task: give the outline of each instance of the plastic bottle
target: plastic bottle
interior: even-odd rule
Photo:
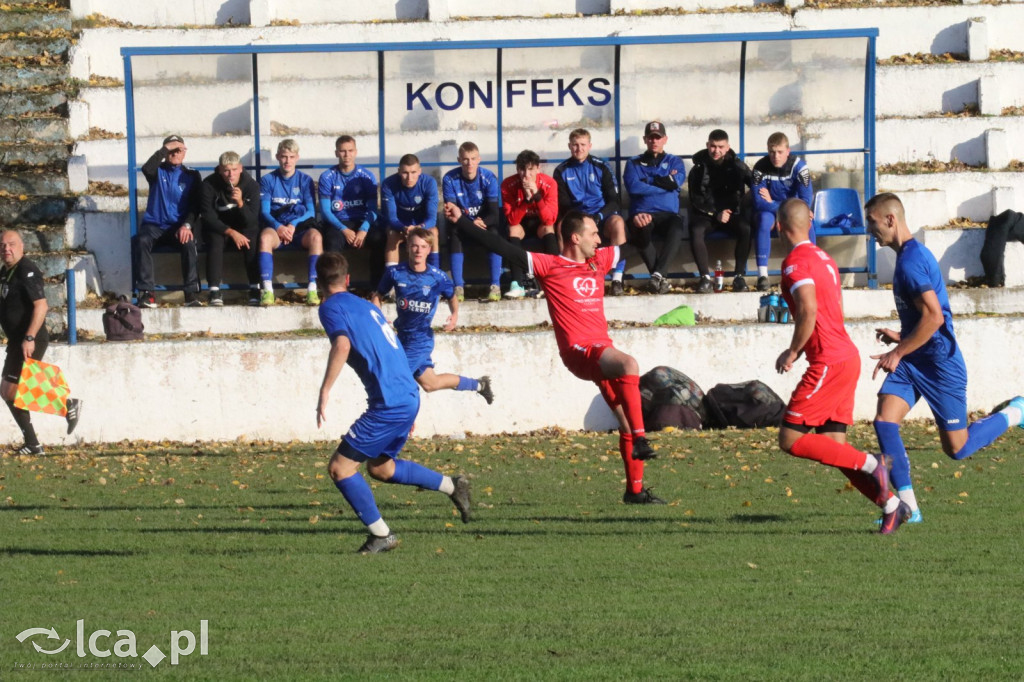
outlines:
[[[770,298],[769,294],[764,294],[759,297],[758,320],[759,323],[767,323],[769,303]]]
[[[790,320],[790,314],[788,304],[783,298],[781,301],[781,313],[779,317],[779,322],[783,324],[788,324]]]
[[[767,321],[770,323],[774,323],[778,321],[777,311],[779,304],[779,295],[775,293],[772,293],[769,298],[768,315]]]
[[[717,260],[716,263],[714,273],[714,288],[715,292],[720,292],[724,291],[724,273],[721,260]]]

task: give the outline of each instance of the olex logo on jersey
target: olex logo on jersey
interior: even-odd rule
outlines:
[[[23,630],[14,637],[29,650],[45,656],[53,656],[68,652],[58,659],[39,659],[34,655],[31,660],[15,663],[14,668],[21,669],[121,669],[142,668],[142,664],[137,661],[139,647],[134,631],[119,628],[115,634],[106,629],[95,629],[87,635],[85,620],[80,618],[76,623],[74,638],[65,638],[58,634],[56,628],[32,627]],[[190,630],[172,630],[167,645],[171,665],[177,665],[181,658],[194,654],[198,642],[199,655],[208,655],[209,641],[208,620],[200,620],[198,641],[194,632]],[[140,657],[154,668],[168,657],[160,647],[153,643]],[[101,661],[67,661],[68,655],[74,652],[80,660],[90,656],[107,660]]]
[[[599,292],[598,285],[596,278],[592,277],[576,277],[573,281],[573,288],[579,295],[585,298],[592,298]]]

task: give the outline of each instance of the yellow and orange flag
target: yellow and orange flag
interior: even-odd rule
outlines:
[[[59,367],[55,365],[28,358],[24,362],[14,401],[15,407],[27,410],[62,416],[67,414],[66,400],[70,390]]]

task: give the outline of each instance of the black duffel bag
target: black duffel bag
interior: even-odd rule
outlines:
[[[116,302],[106,308],[102,318],[104,332],[108,341],[125,341],[142,340],[144,336],[144,326],[142,320],[142,312],[139,307],[131,303],[127,296],[122,295]]]

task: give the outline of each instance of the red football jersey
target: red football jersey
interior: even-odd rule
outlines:
[[[531,271],[536,277],[544,291],[559,351],[563,353],[574,345],[584,347],[596,344],[611,344],[608,334],[608,326],[604,310],[604,278],[619,259],[619,246],[598,248],[593,257],[581,263],[576,262],[561,256],[537,253],[528,253]]]
[[[808,361],[828,364],[845,360],[858,353],[844,326],[839,269],[833,259],[824,251],[808,241],[797,245],[785,259],[782,266],[782,293],[791,310],[795,312],[794,293],[799,287],[809,284],[814,284],[817,309],[814,331],[803,349]]]
[[[555,225],[558,215],[558,190],[557,185],[553,178],[542,173],[537,173],[536,183],[539,196],[528,202],[525,199],[522,187],[522,181],[518,174],[510,176],[501,183],[502,206],[509,225],[519,225],[527,215],[537,215],[543,225]]]

